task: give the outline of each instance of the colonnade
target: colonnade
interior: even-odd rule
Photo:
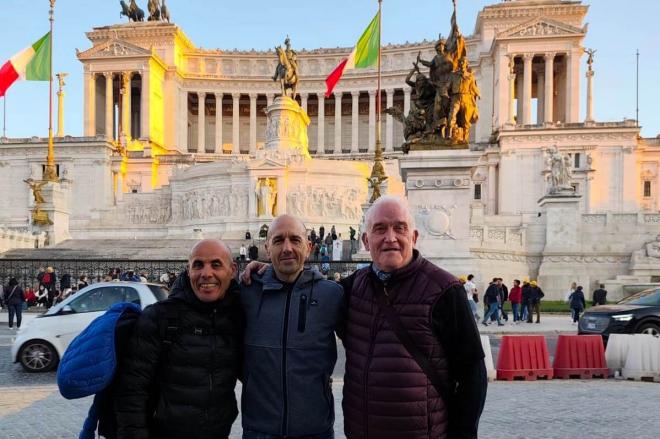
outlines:
[[[509,94],[508,123],[515,125],[525,125],[558,122],[578,122],[579,106],[579,62],[580,54],[575,51],[569,51],[565,53],[556,52],[509,54],[509,69],[508,80]],[[536,97],[536,119],[534,122],[532,112],[533,108],[532,99]]]
[[[259,138],[263,138],[265,126],[265,115],[261,111],[272,103],[276,95],[272,93],[227,93],[207,91],[187,91],[184,97],[188,105],[186,117],[189,131],[186,136],[187,152],[229,153],[233,154],[246,153],[254,154],[260,145]],[[310,115],[310,149],[313,154],[332,154],[370,152],[375,151],[376,125],[376,90],[354,90],[345,92],[337,91],[327,99],[322,92],[303,92],[299,94],[298,100],[303,109]],[[401,125],[389,115],[382,114],[382,140],[385,151],[394,151],[403,141]],[[405,112],[409,111],[411,95],[409,88],[397,89],[382,89],[381,101],[383,110],[388,107],[399,105]],[[249,137],[242,133],[241,116],[249,113]],[[361,114],[367,120],[367,115],[360,111],[360,102],[368,105],[368,123],[360,123]],[[325,127],[330,124],[334,125],[334,132],[329,132]],[[231,118],[231,130],[222,130],[228,126],[227,118]],[[220,110],[220,102],[225,102],[225,112]],[[350,102],[350,114],[346,116],[346,106]],[[327,113],[334,113],[331,120],[326,118]],[[215,129],[212,137],[208,132],[211,128]],[[366,128],[368,134],[363,133]],[[347,128],[348,132],[341,131]]]

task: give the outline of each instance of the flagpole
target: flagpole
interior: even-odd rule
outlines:
[[[374,202],[382,194],[381,185],[388,178],[384,170],[382,154],[381,129],[381,57],[382,53],[381,44],[382,3],[382,0],[378,0],[379,7],[378,14],[378,58],[377,81],[377,95],[376,110],[377,114],[376,127],[376,141],[374,158],[374,162],[369,180],[372,186],[372,194],[370,202]]]
[[[53,100],[52,98],[53,76],[53,36],[54,14],[54,9],[56,0],[49,0],[50,4],[49,18],[50,24],[50,28],[49,49],[50,53],[49,66],[49,114],[48,143],[48,148],[47,161],[44,174],[43,179],[47,181],[58,181],[54,157],[54,143],[53,138],[52,115]]]
[[[3,97],[3,137],[7,138],[6,137],[6,92],[5,95]]]

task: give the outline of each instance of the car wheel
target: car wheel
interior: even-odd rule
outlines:
[[[59,362],[58,354],[50,343],[42,340],[33,340],[28,342],[20,349],[19,356],[19,360],[23,368],[28,372],[34,373],[39,372],[47,372],[56,368]]]
[[[637,332],[643,334],[648,334],[652,335],[656,337],[660,337],[660,325],[659,325],[655,323],[646,323],[642,325],[638,328]]]

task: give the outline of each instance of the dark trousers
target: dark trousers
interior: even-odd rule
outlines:
[[[578,308],[572,308],[573,322],[578,322],[579,320],[580,313],[582,312],[582,309]]]
[[[540,323],[540,304],[541,303],[537,302],[535,303],[531,303],[529,306],[528,318],[527,322],[530,323],[532,322],[533,315],[531,314],[536,313],[536,323]]]
[[[14,315],[16,315],[16,318],[17,328],[20,328],[22,321],[22,304],[18,305],[8,305],[8,311],[9,316],[8,324],[9,328],[13,328]]]

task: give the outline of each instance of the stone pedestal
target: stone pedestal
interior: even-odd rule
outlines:
[[[546,228],[545,244],[542,254],[542,260],[539,270],[538,282],[545,294],[547,299],[559,300],[564,298],[565,293],[572,282],[584,278],[587,273],[582,273],[575,259],[581,251],[581,223],[580,202],[581,196],[568,192],[543,196],[539,201],[539,205],[546,220]]]
[[[40,207],[41,212],[47,215],[52,224],[35,224],[34,227],[38,232],[46,232],[48,237],[48,245],[54,245],[71,238],[69,234],[69,222],[70,210],[69,203],[70,185],[68,181],[62,180],[59,182],[49,182],[43,186],[41,191],[45,201]]]
[[[266,110],[267,115],[266,142],[264,148],[267,151],[294,152],[309,158],[307,128],[310,123],[310,118],[302,107],[300,107],[296,101],[286,96],[278,96]]]
[[[472,173],[480,154],[466,150],[412,151],[399,159],[402,179],[404,183],[407,197],[420,234],[417,247],[424,256],[448,271],[459,274],[464,273],[472,268],[470,249],[470,204],[472,200],[471,181]]]

